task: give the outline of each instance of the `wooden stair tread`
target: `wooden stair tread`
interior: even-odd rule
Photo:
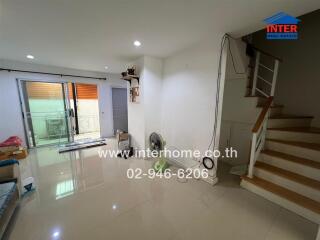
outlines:
[[[315,161],[299,157],[276,151],[271,150],[267,149],[266,150],[262,150],[261,153],[272,156],[276,157],[289,161],[296,163],[305,165],[313,168],[320,169],[320,163]]]
[[[316,134],[320,134],[320,128],[308,127],[281,127],[277,128],[268,128],[268,130],[285,131],[294,132],[309,133]]]
[[[244,97],[252,97],[259,98],[268,99],[264,96],[257,96],[247,95]]]
[[[304,148],[312,149],[313,150],[320,151],[320,144],[312,143],[302,142],[298,141],[294,141],[282,140],[278,139],[266,138],[267,141],[277,142],[289,145],[296,146]]]
[[[293,181],[301,184],[315,189],[320,191],[320,182],[316,180],[303,176],[299,174],[288,171],[271,165],[267,164],[263,162],[259,162],[257,161],[255,165],[255,167],[272,173],[279,176]]]
[[[283,108],[284,106],[283,105],[279,105],[275,104],[275,105],[270,106],[270,108]],[[263,105],[257,105],[258,108],[262,108],[265,106]]]
[[[270,192],[290,201],[294,203],[312,211],[318,214],[320,214],[320,203],[304,196],[292,191],[270,182],[254,176],[253,178],[249,178],[246,176],[242,176],[242,179],[253,184]]]
[[[278,116],[273,116],[268,119],[306,119],[315,118],[312,116],[307,116],[291,115],[276,115]]]

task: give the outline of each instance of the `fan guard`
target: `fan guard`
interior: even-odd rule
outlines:
[[[159,134],[155,132],[154,132],[150,134],[149,138],[149,142],[150,150],[155,151],[153,150],[158,151],[165,149],[164,148],[165,142],[160,134]]]

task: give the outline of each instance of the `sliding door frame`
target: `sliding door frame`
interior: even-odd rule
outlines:
[[[79,128],[78,111],[78,105],[77,100],[78,102],[77,96],[76,83],[71,83],[72,93],[73,99],[74,99],[73,103],[74,111],[74,117],[75,123],[74,127],[75,135],[78,135],[79,133]]]
[[[51,80],[53,81],[48,80],[44,81],[40,80],[33,80],[29,78],[17,78],[16,80],[17,84],[22,115],[25,135],[25,139],[27,144],[27,147],[30,148],[42,147],[42,146],[36,146],[35,141],[34,135],[33,135],[32,140],[32,145],[30,142],[31,140],[29,136],[29,132],[33,133],[32,124],[30,125],[28,121],[26,102],[27,100],[27,96],[25,96],[23,89],[23,82],[29,82],[50,83],[54,83],[61,84],[62,86],[64,105],[65,111],[65,115],[67,127],[68,142],[73,142],[74,140],[74,131],[73,122],[71,119],[72,115],[70,106],[69,93],[68,82],[66,81],[61,81]],[[43,145],[44,148],[46,146],[51,146],[56,145],[55,142],[54,144]]]

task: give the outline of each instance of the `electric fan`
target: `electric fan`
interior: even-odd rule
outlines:
[[[154,132],[150,134],[149,139],[150,150],[159,152],[164,149],[165,143],[165,142],[160,134]]]
[[[149,138],[149,142],[150,150],[153,151],[157,151],[160,156],[160,159],[154,163],[153,167],[156,172],[162,172],[169,167],[169,165],[166,160],[162,155],[161,157],[161,152],[164,148],[165,144],[165,142],[160,134],[154,132],[150,134]]]

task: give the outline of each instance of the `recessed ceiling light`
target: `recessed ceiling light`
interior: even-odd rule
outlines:
[[[32,55],[27,55],[26,57],[29,59],[34,59],[34,56]]]
[[[107,70],[108,68],[108,66],[103,67]]]
[[[134,45],[137,47],[141,46],[141,42],[137,40],[135,42],[134,40]]]

